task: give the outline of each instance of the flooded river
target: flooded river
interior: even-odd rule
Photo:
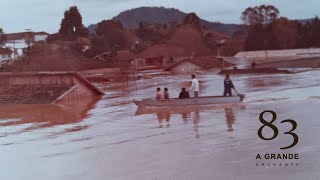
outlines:
[[[320,70],[300,71],[296,74],[270,75],[247,75],[231,76],[238,92],[247,94],[244,102],[226,105],[216,105],[208,107],[200,107],[168,109],[151,109],[137,108],[131,99],[154,97],[156,87],[169,87],[170,97],[177,97],[181,87],[190,87],[190,77],[185,75],[165,75],[128,83],[116,83],[96,84],[107,94],[101,98],[90,100],[85,100],[67,106],[53,105],[0,105],[0,180],[80,180],[84,179],[97,180],[141,180],[148,179],[197,180],[220,179],[233,180],[280,179],[285,180],[320,179],[320,121]],[[277,114],[277,121],[273,123],[279,128],[279,136],[272,141],[263,141],[258,137],[257,132],[262,125],[259,119],[259,114],[265,110],[274,110]],[[223,76],[211,74],[198,75],[200,83],[201,95],[221,95],[223,91]],[[299,153],[299,160],[256,160],[257,153]],[[292,143],[292,136],[282,134],[290,130],[290,125],[279,123],[285,119],[293,119],[297,122],[298,126],[295,132],[299,137],[299,143],[292,148],[285,150],[279,149]],[[260,164],[270,162],[275,163],[298,163],[298,165],[280,166],[264,166]],[[273,131],[266,127],[265,133],[272,136]],[[143,72],[149,75],[156,72]]]

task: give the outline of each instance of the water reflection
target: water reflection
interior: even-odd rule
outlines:
[[[200,112],[199,111],[195,111],[193,119],[194,128],[195,134],[195,138],[199,138],[200,136],[198,129],[200,120]]]
[[[232,131],[234,130],[233,127],[232,127],[236,119],[232,109],[233,108],[227,107],[225,109],[224,107],[226,121],[228,129],[228,131]]]
[[[193,129],[195,133],[195,138],[200,138],[199,127],[202,112],[204,114],[208,112],[206,111],[217,111],[217,116],[223,109],[225,121],[227,126],[227,131],[229,132],[234,131],[234,130],[233,126],[236,120],[236,115],[235,111],[242,110],[246,109],[244,105],[234,105],[228,106],[229,105],[224,106],[214,106],[211,108],[206,107],[206,108],[201,107],[187,108],[175,108],[171,109],[167,108],[138,108],[135,114],[136,115],[151,114],[155,114],[159,123],[159,128],[168,127],[170,127],[170,117],[176,114],[179,117],[185,125],[192,121],[193,125]]]
[[[15,105],[0,105],[0,126],[12,127],[23,126],[24,128],[18,132],[14,132],[16,133],[42,128],[53,127],[51,126],[70,124],[76,123],[82,121],[86,116],[88,111],[94,107],[99,98],[87,98],[77,102],[73,102],[69,104],[63,105],[52,104],[42,105],[23,105],[19,104]],[[66,130],[68,131],[78,131],[86,127],[77,126],[77,127]]]
[[[165,112],[157,112],[156,115],[157,113],[157,118],[159,122],[159,128],[163,128],[163,122],[165,121],[167,129],[168,128],[170,127],[170,121],[171,113],[167,111]]]
[[[188,118],[190,118],[190,112],[181,112],[181,116],[185,125],[186,124],[188,123]]]
[[[287,81],[286,77],[277,76],[276,78],[273,76],[264,76],[262,77],[248,77],[245,81],[246,86],[252,88],[264,88],[275,87],[280,86],[286,83],[287,83]]]

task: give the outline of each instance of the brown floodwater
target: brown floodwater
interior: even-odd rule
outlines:
[[[320,179],[320,142],[318,138],[320,134],[320,70],[307,70],[296,74],[266,75],[240,75],[231,77],[239,93],[245,93],[246,97],[243,103],[210,106],[161,109],[151,108],[137,108],[131,100],[136,99],[154,97],[156,87],[169,87],[170,97],[177,97],[182,86],[188,87],[190,83],[190,77],[185,75],[176,75],[164,74],[160,76],[153,76],[159,71],[145,71],[141,75],[148,75],[149,79],[143,79],[133,82],[96,84],[106,93],[102,98],[92,99],[87,99],[67,105],[0,105],[0,180],[80,180],[84,179],[99,180],[127,180],[162,179],[183,180],[232,179],[243,180],[270,179],[295,180],[307,179],[314,180]],[[279,128],[279,134],[276,139],[269,141],[263,141],[258,137],[257,132],[262,125],[259,119],[259,114],[265,110],[274,110],[277,114],[277,120],[273,123]],[[221,95],[223,91],[223,77],[212,73],[205,73],[198,76],[200,83],[201,95]],[[256,160],[257,153],[261,154],[270,153],[299,153],[300,160]],[[279,123],[285,119],[294,119],[298,124],[298,128],[294,131],[299,137],[299,142],[295,147],[285,150],[279,149],[292,143],[292,136],[282,134],[290,129],[290,125]],[[298,163],[298,166],[261,166],[261,163]],[[271,137],[273,132],[270,128],[265,128],[265,135]]]

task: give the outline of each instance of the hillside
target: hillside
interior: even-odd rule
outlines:
[[[169,25],[173,22],[182,23],[183,20],[187,13],[181,11],[177,9],[172,8],[156,7],[142,7],[128,10],[127,10],[114,17],[113,20],[120,21],[125,27],[130,29],[134,29],[138,27],[140,21],[145,21],[151,23],[165,24]],[[206,20],[201,19],[200,21],[201,25],[210,30],[216,31],[228,35],[232,35],[233,33],[241,28],[241,25],[231,24],[225,24],[217,22],[210,22]],[[97,24],[93,24],[88,27],[90,32],[94,32],[96,25]]]

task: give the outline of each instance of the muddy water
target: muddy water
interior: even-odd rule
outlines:
[[[115,179],[119,180],[146,179],[193,179],[197,180],[216,179],[241,179],[245,180],[264,179],[320,179],[320,158],[320,142],[318,138],[320,134],[319,110],[320,104],[320,70],[287,75],[257,75],[232,77],[233,81],[237,88],[238,92],[247,94],[244,103],[203,107],[167,109],[152,109],[138,108],[132,103],[132,99],[140,99],[154,96],[155,87],[169,87],[170,97],[177,97],[181,87],[190,85],[189,76],[177,75],[160,76],[128,83],[97,84],[106,93],[101,99],[87,100],[66,106],[48,105],[12,105],[0,106],[0,180],[19,180],[23,179],[42,180],[69,180],[89,179],[96,180]],[[262,125],[258,119],[260,112],[269,109],[274,110],[278,115],[278,120],[274,123],[279,129],[279,135],[274,141],[263,141],[257,137],[257,131]],[[256,163],[269,163],[265,160],[256,160],[256,153],[299,153],[301,159],[290,161],[300,164],[296,166],[280,167],[256,166]],[[223,93],[222,76],[209,74],[198,76],[201,86],[201,95],[218,95]],[[298,128],[295,132],[299,135],[299,144],[292,148],[287,150],[278,149],[291,143],[292,138],[281,133],[290,130],[290,126],[282,125],[279,120],[293,118],[298,124]],[[272,131],[266,128],[266,134],[272,135]],[[151,75],[158,72],[146,72],[145,74]],[[281,159],[275,162],[286,162]]]

